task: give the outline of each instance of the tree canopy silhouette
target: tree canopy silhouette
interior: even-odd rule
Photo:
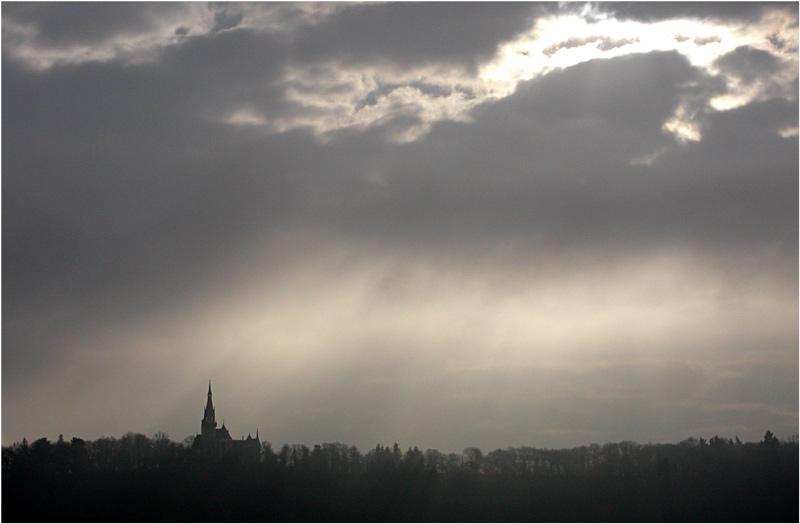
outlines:
[[[62,436],[54,443],[45,438],[13,444],[2,449],[3,501],[2,518],[8,521],[541,521],[798,521],[798,437],[780,440],[769,430],[760,443],[743,443],[737,438],[690,438],[675,444],[640,444],[628,441],[555,450],[529,447],[498,449],[485,453],[473,446],[456,453],[379,445],[363,454],[355,447],[336,442],[317,445],[285,444],[276,451],[269,442],[262,442],[260,462],[244,462],[230,454],[215,462],[204,461],[189,438],[178,444],[161,431],[150,438],[138,432],[88,441],[75,437],[68,441]]]

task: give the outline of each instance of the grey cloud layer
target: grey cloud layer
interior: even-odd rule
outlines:
[[[110,3],[86,2],[77,2],[66,4],[56,2],[28,3],[20,2],[5,6],[3,10],[4,20],[25,24],[35,28],[37,41],[46,46],[60,46],[103,42],[120,34],[147,32],[155,28],[160,19],[180,15],[186,11],[185,6],[177,3],[137,3],[133,2],[117,5]]]
[[[692,19],[708,19],[726,21],[749,22],[756,22],[767,12],[771,10],[780,9],[793,14],[796,19],[798,10],[796,4],[780,2],[659,2],[655,3],[639,2],[599,2],[592,4],[598,11],[622,20],[630,19],[650,22],[671,19],[687,18]]]
[[[674,236],[709,241],[721,233],[735,240],[748,231],[785,238],[795,223],[791,216],[794,181],[790,167],[796,152],[775,131],[793,123],[791,103],[775,100],[712,118],[706,141],[680,151],[681,158],[694,157],[691,164],[658,163],[647,176],[625,162],[637,153],[672,145],[661,129],[686,90],[681,84],[705,84],[705,97],[720,90],[712,78],[704,77],[679,55],[658,53],[583,64],[520,87],[512,97],[477,108],[474,124],[440,124],[423,143],[398,146],[345,136],[324,147],[302,133],[293,134],[293,149],[287,137],[248,138],[244,132],[186,117],[179,100],[213,100],[214,83],[189,93],[182,77],[172,81],[155,72],[136,77],[112,70],[55,78],[41,94],[16,81],[11,69],[5,88],[8,97],[20,96],[6,114],[6,124],[20,127],[5,142],[8,172],[26,172],[26,177],[6,177],[7,246],[21,258],[12,267],[30,271],[29,281],[41,281],[44,265],[69,260],[88,248],[88,261],[69,266],[82,273],[93,260],[106,264],[93,250],[147,252],[146,245],[180,256],[182,246],[199,251],[251,228],[268,227],[278,216],[290,221],[305,217],[360,228],[365,223],[414,237],[445,233],[445,228],[468,221],[479,226],[470,234],[498,234],[511,230],[529,234],[542,231],[564,243],[623,238],[635,243],[637,229],[647,239],[653,226]],[[48,139],[64,150],[52,158],[19,153]],[[727,222],[702,235],[702,228],[724,210],[744,206],[757,216],[724,212]],[[381,163],[392,166],[380,189],[365,181],[368,170],[382,169]],[[775,173],[766,181],[749,177],[748,166]],[[109,247],[122,236],[127,247]],[[327,202],[318,202],[314,193],[323,193]],[[123,265],[137,257],[119,256]],[[738,147],[721,151],[734,139]],[[67,104],[55,102],[75,94]],[[764,120],[771,128],[755,127]]]
[[[284,133],[228,125],[220,119],[243,105],[257,107],[272,119],[299,109],[284,97],[286,67],[328,62],[386,64],[401,69],[440,64],[473,70],[502,43],[530,25],[530,18],[543,9],[525,4],[381,4],[349,6],[313,24],[299,24],[290,42],[275,33],[250,29],[234,8],[216,18],[217,32],[187,38],[161,52],[157,61],[133,66],[113,62],[64,65],[40,72],[30,71],[3,50],[3,208],[4,392],[68,360],[95,326],[135,323],[213,297],[241,273],[277,281],[338,245],[359,251],[356,258],[399,252],[468,273],[484,262],[512,280],[536,271],[583,266],[613,268],[629,256],[681,247],[720,266],[728,287],[766,280],[769,288],[797,290],[797,140],[777,133],[797,124],[798,102],[777,95],[727,112],[713,112],[705,102],[726,90],[726,82],[695,67],[677,52],[657,52],[587,62],[519,84],[513,95],[476,106],[469,122],[439,121],[421,141],[399,144],[383,140],[384,134],[406,123],[390,115],[363,131],[348,129],[332,133],[324,143],[304,128]],[[4,6],[4,19],[35,21],[48,45],[100,41],[123,31],[145,30],[158,10],[179,10],[181,6],[129,4],[90,12],[106,21],[102,26],[89,21],[89,7],[64,5],[39,8],[23,5]],[[717,61],[722,71],[750,83],[768,79],[783,66],[763,51],[741,47]],[[697,108],[704,123],[703,140],[680,145],[662,126],[682,104]],[[772,370],[763,368],[756,377],[741,375],[716,387],[717,394],[751,400]],[[393,302],[402,290],[402,271],[387,277],[373,299]],[[664,377],[664,388],[680,388],[698,369],[689,366]],[[396,87],[388,85],[353,105],[367,106]],[[329,385],[349,402],[371,396]],[[774,390],[776,399],[795,386],[788,377]],[[587,377],[603,385],[620,370]],[[633,162],[637,157],[661,152],[650,165]],[[309,234],[310,247],[284,240]],[[439,86],[417,84],[435,95]],[[747,6],[741,17],[763,9]],[[624,10],[637,17],[635,5]]]
[[[474,69],[478,62],[492,56],[498,44],[510,39],[517,33],[528,28],[534,15],[553,10],[545,6],[533,6],[525,3],[439,3],[435,4],[388,4],[356,6],[343,10],[318,26],[305,27],[300,33],[293,51],[296,58],[310,60],[334,60],[350,63],[390,61],[402,67],[417,67],[431,63],[439,65],[455,64]]]

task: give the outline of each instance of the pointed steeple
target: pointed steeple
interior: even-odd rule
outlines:
[[[207,403],[204,412],[204,418],[203,420],[205,424],[212,424],[216,427],[214,409],[212,399],[211,381],[209,379],[209,385],[207,397]]]

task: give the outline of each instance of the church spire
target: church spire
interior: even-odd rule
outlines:
[[[211,382],[209,379],[209,385],[207,397],[207,403],[204,412],[204,420],[203,418],[205,424],[213,424],[214,427],[216,427],[215,418],[215,414],[212,399]]]

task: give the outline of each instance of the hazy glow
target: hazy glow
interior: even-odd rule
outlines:
[[[527,445],[559,447],[617,440],[674,441],[690,436],[760,438],[768,427],[782,437],[797,432],[797,26],[791,7],[774,6],[759,22],[760,6],[621,6],[617,15],[603,15],[604,5],[587,6],[579,16],[557,4],[300,4],[104,4],[88,18],[82,4],[11,4],[3,5],[4,85],[4,192],[3,440],[164,431],[179,440],[197,431],[209,378],[214,382],[218,414],[236,438],[256,429],[273,444],[343,442],[365,450],[379,443],[455,450]],[[616,19],[634,17],[698,16],[650,23]]]
[[[701,129],[699,124],[693,118],[691,112],[686,109],[685,106],[681,106],[673,117],[665,123],[663,127],[668,131],[674,135],[679,142],[684,143],[692,141],[696,142],[702,139]]]
[[[228,117],[225,122],[231,125],[253,125],[257,126],[264,125],[267,121],[264,117],[251,109],[247,108],[235,112]]]
[[[179,314],[120,331],[98,335],[72,363],[42,379],[61,383],[76,370],[90,366],[104,381],[94,388],[115,393],[120,408],[134,412],[133,429],[150,432],[162,429],[166,419],[173,415],[192,429],[197,417],[191,408],[199,399],[187,397],[188,405],[155,404],[139,410],[135,368],[159,362],[164,369],[182,368],[178,376],[153,376],[150,388],[195,390],[186,380],[195,374],[213,376],[219,388],[218,410],[237,434],[256,429],[242,426],[244,420],[268,421],[270,426],[260,428],[275,442],[310,441],[314,436],[299,429],[318,416],[352,417],[341,403],[358,402],[357,429],[350,432],[337,425],[325,437],[369,447],[371,434],[363,432],[363,424],[399,432],[399,436],[429,419],[447,419],[453,403],[471,402],[506,394],[496,388],[508,388],[513,409],[491,416],[501,429],[523,414],[535,414],[548,399],[585,394],[585,387],[596,388],[597,401],[607,398],[611,384],[573,381],[562,375],[591,377],[609,366],[627,366],[660,376],[658,370],[682,362],[724,384],[733,364],[721,359],[717,349],[748,330],[759,329],[764,340],[772,340],[797,318],[797,304],[775,300],[769,289],[753,288],[736,301],[719,301],[728,284],[705,269],[705,262],[677,252],[642,258],[609,270],[577,269],[554,277],[534,272],[510,285],[501,285],[504,270],[497,266],[496,275],[462,269],[440,269],[411,258],[388,256],[380,263],[358,257],[359,246],[327,246],[336,255],[301,264],[280,282],[260,282],[255,267],[248,284],[230,289]],[[106,345],[121,347],[136,357],[131,370],[104,374],[102,369],[115,363],[97,359]],[[257,391],[260,398],[269,399],[263,411],[229,400],[248,396],[248,391]],[[674,397],[676,403],[700,403],[704,391],[688,389]],[[453,432],[464,435],[472,419],[465,413],[450,422]],[[376,405],[367,405],[354,389],[381,392]],[[528,437],[539,442],[556,428],[533,426]],[[431,435],[437,446],[458,450],[459,441]],[[644,395],[644,385],[630,384],[620,394]],[[66,408],[57,397],[46,403],[55,412]],[[528,398],[518,398],[519,392],[532,389],[540,392]],[[88,402],[94,393],[86,387],[78,394]],[[340,254],[351,259],[346,270],[339,265]],[[655,438],[667,426],[656,426]],[[796,359],[782,364],[796,366]],[[603,438],[601,432],[588,438]]]

